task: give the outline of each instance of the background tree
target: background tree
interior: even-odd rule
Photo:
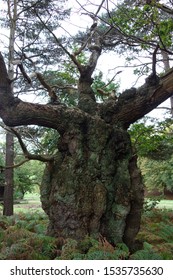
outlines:
[[[139,157],[138,162],[141,169],[145,184],[147,192],[151,194],[154,193],[162,194],[162,195],[168,191],[172,192],[172,157],[173,151],[172,146],[172,119],[168,118],[164,120],[158,122],[156,119],[147,118],[132,125],[129,131],[131,136],[132,142],[135,147],[137,153]]]
[[[14,80],[14,69],[13,65],[14,55],[15,33],[16,31],[17,11],[17,2],[18,1],[14,0],[12,7],[11,5],[11,1],[7,1],[8,14],[10,30],[9,39],[9,43],[8,50],[9,48],[8,57],[8,75],[10,80]],[[4,194],[3,215],[9,216],[13,215],[13,190],[14,186],[13,175],[13,168],[7,168],[9,169],[5,169],[5,185]],[[13,134],[11,133],[7,130],[6,135],[6,166],[13,166],[14,156],[14,143]],[[13,86],[11,83],[11,90],[13,93]]]
[[[41,184],[41,180],[43,172],[44,165],[37,161],[30,161],[30,162],[19,167],[14,170],[14,181],[15,187],[14,198],[17,199],[23,199],[25,194],[28,193],[39,193],[40,186]]]
[[[107,21],[103,21],[105,25],[101,33],[96,18],[103,20],[100,16],[104,1],[96,5],[94,12],[87,11],[92,17],[91,27],[87,29],[86,36],[82,37],[82,41],[76,41],[75,51],[71,51],[65,42],[58,38],[45,17],[44,13],[38,13],[37,7],[32,6],[32,12],[39,20],[42,27],[52,38],[53,43],[63,50],[64,60],[71,59],[78,75],[78,100],[74,106],[67,106],[59,100],[55,90],[40,72],[35,71],[35,77],[51,98],[51,104],[36,104],[22,101],[19,97],[15,97],[11,91],[10,84],[2,54],[0,58],[1,75],[0,80],[0,96],[1,100],[0,115],[7,126],[36,125],[58,130],[57,150],[55,154],[47,155],[34,155],[29,152],[20,135],[16,129],[11,129],[19,141],[27,159],[39,159],[47,163],[44,173],[41,189],[41,199],[43,208],[49,217],[48,233],[52,235],[81,240],[86,234],[97,238],[101,235],[113,244],[124,241],[133,251],[135,238],[140,226],[140,222],[143,205],[144,192],[141,174],[137,166],[137,157],[133,150],[128,131],[129,126],[149,112],[173,94],[173,86],[172,82],[173,74],[172,70],[160,77],[156,73],[157,54],[162,48],[157,41],[149,45],[153,48],[151,53],[152,71],[142,87],[125,90],[117,99],[116,96],[107,99],[103,102],[98,102],[92,86],[94,74],[98,60],[106,47],[117,47],[117,52],[122,48],[131,45],[131,50],[136,41],[138,49],[142,49],[141,38],[128,33],[126,28],[122,33],[120,24],[107,8]],[[81,61],[81,56],[85,52],[86,59]],[[116,42],[112,43],[113,35]],[[56,60],[59,62],[59,52]],[[33,62],[31,58],[31,67],[33,67]],[[57,56],[54,55],[54,62]]]
[[[26,59],[25,54],[25,50],[29,48],[30,56],[33,50],[35,58],[39,55],[40,58],[44,59],[45,53],[48,49],[43,49],[39,50],[38,44],[39,42],[39,38],[38,34],[42,34],[42,27],[40,26],[36,16],[32,12],[33,6],[38,13],[44,13],[47,18],[47,25],[50,14],[53,8],[53,1],[46,1],[44,4],[39,1],[32,3],[32,1],[9,0],[3,2],[6,6],[8,15],[8,19],[4,21],[4,18],[2,25],[9,28],[9,43],[7,43],[8,55],[8,73],[10,80],[17,79],[17,83],[18,84],[11,83],[12,90],[14,91],[14,95],[19,95],[19,91],[21,93],[25,91],[31,81],[29,77],[26,73],[25,68],[28,66],[29,58],[27,58],[27,63],[22,63]],[[13,191],[14,187],[13,176],[13,168],[7,168],[5,171],[5,178],[6,186],[4,194],[4,207],[3,214],[8,216],[13,214]],[[7,130],[6,137],[6,167],[13,166],[14,158],[14,145],[13,134]],[[54,20],[50,20],[52,25],[57,26],[57,22],[55,25],[57,18],[62,18],[68,14],[67,10],[62,13],[59,10],[58,16],[54,16]],[[21,74],[18,80],[17,78],[19,74],[19,70]],[[47,12],[49,8],[49,15]],[[65,1],[59,1],[63,3]],[[49,46],[49,52],[51,47]],[[36,28],[38,33],[36,33]],[[15,70],[15,65],[17,66]]]

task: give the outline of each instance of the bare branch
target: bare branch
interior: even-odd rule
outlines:
[[[25,78],[30,85],[31,83],[32,82],[30,78],[27,74],[22,63],[19,63],[18,66],[24,78],[24,80]]]
[[[98,9],[95,14],[97,16],[101,9],[105,1],[106,0],[102,0],[101,4],[99,5]]]
[[[84,49],[87,45],[91,39],[91,33],[83,44],[78,50],[74,52],[74,56],[78,56]]]
[[[77,67],[79,71],[81,71],[81,67],[80,63],[79,63],[74,55],[69,52],[68,51],[63,45],[54,33],[46,24],[37,13],[36,14],[40,21],[43,25],[52,35],[57,43],[62,49],[71,59],[73,62]]]
[[[10,21],[14,20],[13,19],[11,12],[10,1],[8,0],[7,3],[8,9],[8,13]]]
[[[171,108],[167,107],[157,107],[154,109],[162,109],[171,111]]]
[[[115,78],[118,74],[122,73],[122,71],[118,71],[110,80],[106,85],[103,85],[105,86],[101,88],[104,88],[106,87],[113,82]]]
[[[36,76],[45,89],[47,89],[48,92],[52,102],[56,102],[58,98],[54,90],[45,80],[43,76],[44,75],[40,75],[42,74],[38,72],[34,73],[36,74]]]
[[[16,129],[12,128],[10,128],[10,131],[16,136],[18,140],[24,155],[27,160],[38,160],[44,162],[49,162],[54,160],[54,157],[53,156],[49,156],[41,155],[32,154],[28,151],[26,146],[22,139],[21,135],[18,133]]]
[[[29,161],[30,161],[30,159],[26,159],[20,162],[20,163],[9,166],[4,166],[0,165],[0,169],[3,170],[17,168]]]

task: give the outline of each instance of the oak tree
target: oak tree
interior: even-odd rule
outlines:
[[[153,52],[151,52],[152,70],[142,87],[128,89],[121,93],[118,98],[111,96],[102,102],[98,101],[92,88],[94,72],[99,58],[105,48],[120,48],[128,44],[132,48],[134,43],[137,42],[138,48],[142,50],[141,39],[119,28],[107,6],[107,18],[98,16],[105,1],[101,1],[101,5],[96,5],[96,10],[90,14],[93,21],[85,36],[81,36],[80,40],[76,42],[75,48],[72,52],[65,42],[59,39],[53,29],[48,26],[43,15],[39,15],[33,5],[32,12],[36,14],[43,28],[52,35],[52,40],[62,49],[64,56],[70,59],[78,75],[78,101],[76,105],[69,106],[61,102],[58,98],[56,90],[58,87],[50,85],[48,80],[45,80],[44,75],[36,71],[35,76],[52,99],[48,104],[44,104],[25,102],[11,92],[11,80],[9,79],[2,54],[0,56],[0,115],[6,125],[11,127],[35,125],[53,129],[59,134],[56,153],[48,157],[30,154],[27,149],[16,129],[12,129],[22,145],[26,157],[44,160],[46,164],[41,187],[41,196],[42,206],[49,218],[48,234],[59,237],[67,238],[82,239],[87,235],[97,238],[101,235],[113,244],[124,241],[133,251],[136,236],[139,230],[144,197],[144,190],[140,170],[138,169],[136,153],[133,149],[128,131],[129,126],[155,108],[173,94],[173,69],[159,77],[156,72],[157,54],[163,47],[156,42],[152,43]],[[87,59],[83,61],[79,58],[84,51],[87,55]],[[97,18],[105,23],[104,28],[100,28]],[[54,59],[59,59],[55,54]]]

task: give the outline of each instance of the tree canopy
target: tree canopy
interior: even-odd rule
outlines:
[[[16,71],[17,77],[14,83],[19,83],[22,87],[16,89],[16,96],[20,96],[21,88],[24,93],[33,91],[38,95],[40,90],[47,90],[50,98],[57,99],[59,92],[63,89],[68,92],[76,92],[77,80],[88,72],[90,77],[93,76],[100,55],[107,49],[107,51],[112,50],[121,55],[126,53],[127,60],[133,63],[132,59],[142,51],[147,52],[150,57],[150,66],[144,62],[142,63],[150,74],[156,74],[156,64],[161,60],[160,56],[164,50],[171,57],[171,41],[167,42],[165,38],[171,37],[171,3],[166,10],[164,5],[158,4],[156,0],[148,4],[141,1],[133,1],[133,5],[122,0],[118,5],[108,1],[102,1],[94,6],[90,5],[91,12],[86,4],[83,9],[79,3],[80,12],[83,17],[88,17],[91,21],[91,26],[86,26],[86,32],[79,33],[75,36],[69,37],[66,32],[66,37],[59,37],[55,31],[60,25],[59,21],[65,16],[69,14],[69,10],[64,11],[56,6],[56,1],[45,2],[44,13],[42,5],[38,0],[35,4],[29,2],[25,3],[19,1],[18,5],[20,7],[16,21],[17,27],[16,50],[16,60],[13,64],[17,64]],[[128,123],[128,125],[146,114],[171,95],[169,91],[163,97],[151,105],[146,98],[147,108],[144,105],[138,112],[138,116]],[[152,77],[151,82],[149,78],[143,88],[139,90],[145,97],[145,86],[150,86],[150,82],[155,84],[155,88],[152,88],[154,96],[160,91],[163,77],[159,83],[156,78]],[[47,63],[49,63],[49,70],[52,63],[56,65],[57,69],[55,73],[55,77],[61,76],[49,85],[47,81],[50,75],[46,74]],[[71,80],[67,80],[67,76],[63,77],[63,67],[73,67],[74,71],[79,74]],[[99,85],[100,95],[108,87]],[[21,114],[19,122],[26,124],[26,119]],[[172,71],[165,77],[167,84]],[[51,14],[51,9],[58,10],[55,18],[55,12]],[[17,119],[13,117],[14,125],[18,125]],[[34,79],[29,77],[32,72],[35,76]],[[94,23],[96,25],[94,30],[90,30]],[[43,125],[35,120],[33,124]],[[84,53],[86,59],[80,59]],[[18,73],[20,68],[22,68],[23,73]],[[59,58],[63,62],[61,68]],[[12,1],[9,1],[9,5],[13,5]],[[35,110],[36,104],[31,107]],[[115,68],[118,66],[115,60]],[[40,74],[40,68],[44,70]],[[62,84],[63,78],[66,84]],[[119,100],[123,99],[123,93]],[[122,21],[122,14],[125,21]],[[44,126],[51,126],[49,123]],[[132,89],[130,94],[132,99]],[[36,27],[33,29],[31,24]],[[133,52],[134,56],[130,57]],[[166,19],[164,15],[168,15]],[[16,98],[15,103],[18,103]],[[126,107],[126,112],[129,111]],[[29,120],[28,124],[31,124]]]

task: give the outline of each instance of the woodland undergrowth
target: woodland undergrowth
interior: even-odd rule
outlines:
[[[123,243],[118,244],[114,247],[102,236],[97,240],[87,236],[83,240],[79,242],[75,240],[71,239],[54,238],[46,235],[46,231],[48,220],[46,215],[37,211],[29,213],[20,213],[11,217],[0,216],[0,260],[54,260],[52,259],[66,260],[70,259],[75,260],[127,260],[131,259],[144,260],[150,260],[161,259],[166,260],[173,259],[173,215],[172,211],[154,209],[143,213],[141,229],[137,237],[138,243],[143,244],[142,248],[130,254],[128,247]]]

